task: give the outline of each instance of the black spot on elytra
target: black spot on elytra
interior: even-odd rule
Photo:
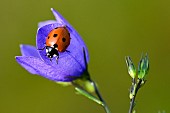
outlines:
[[[66,40],[66,38],[63,37],[62,40],[64,43]]]
[[[48,35],[48,40],[50,38]]]
[[[58,36],[58,34],[54,34],[53,36],[54,38]]]

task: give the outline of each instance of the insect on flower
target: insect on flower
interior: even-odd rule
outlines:
[[[58,27],[54,29],[51,31],[50,32],[47,37],[46,40],[45,47],[41,49],[37,49],[39,50],[43,50],[46,49],[46,56],[51,59],[49,60],[52,61],[52,58],[55,57],[56,57],[56,61],[58,61],[59,56],[59,52],[65,52],[65,51],[69,52],[70,51],[66,50],[67,48],[70,44],[70,34],[67,28],[66,27],[67,26],[62,27]]]

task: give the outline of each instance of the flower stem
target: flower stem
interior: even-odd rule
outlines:
[[[73,82],[72,83],[72,84],[75,88],[76,91],[82,95],[97,103],[98,103],[98,104],[103,106],[103,102],[101,101],[93,95],[80,86],[77,84]]]
[[[132,113],[134,106],[135,99],[136,95],[134,95],[134,96],[131,100],[130,104],[129,113]]]
[[[133,111],[133,109],[135,105],[135,100],[137,93],[141,86],[142,80],[143,79],[139,79],[139,82],[137,84],[134,95],[130,102],[130,104],[129,113],[132,113]]]
[[[91,83],[94,88],[94,93],[95,91],[96,96],[92,94],[85,89],[79,84],[75,82],[72,82],[72,84],[75,88],[76,91],[80,94],[86,97],[95,102],[104,107],[106,113],[111,113],[106,103],[102,97],[99,91],[95,82],[90,79],[88,79],[90,83]]]
[[[102,97],[94,81],[91,80],[92,83],[95,89],[95,92],[98,97],[100,100],[101,101],[103,102],[103,106],[106,112],[107,113],[111,113],[106,103]]]

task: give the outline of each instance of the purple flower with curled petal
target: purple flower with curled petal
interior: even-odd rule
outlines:
[[[87,48],[85,44],[79,34],[57,11],[52,8],[53,9],[51,9],[56,19],[57,20],[49,20],[44,22],[40,22],[38,25],[38,29],[36,39],[36,47],[29,45],[20,45],[22,56],[16,56],[16,59],[19,64],[32,74],[36,74],[44,77],[54,81],[65,82],[69,82],[78,78],[80,78],[87,69],[86,64],[89,60],[89,57]],[[46,55],[46,50],[37,50],[45,47],[45,43],[47,36],[51,30],[55,29],[57,27],[63,27],[61,26],[66,26],[70,33],[70,35],[71,39],[70,44],[67,49],[70,52],[59,52],[60,56],[60,57],[57,64],[55,56],[50,62],[50,60]]]

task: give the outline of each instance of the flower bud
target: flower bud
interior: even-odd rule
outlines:
[[[125,57],[125,58],[128,70],[129,75],[133,78],[135,78],[136,74],[136,69],[130,57],[128,56]]]
[[[138,68],[138,78],[141,79],[145,79],[146,76],[149,70],[149,63],[148,56],[147,53],[144,57],[142,54],[142,57],[139,63]]]

